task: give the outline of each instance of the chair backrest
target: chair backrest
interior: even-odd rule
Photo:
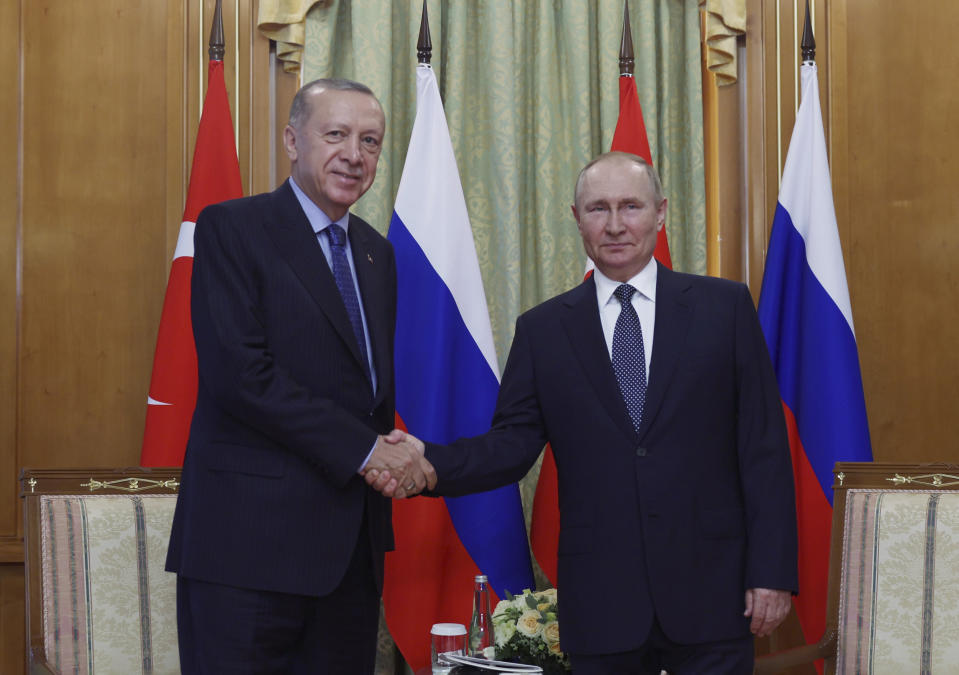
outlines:
[[[163,571],[179,479],[179,469],[132,469],[122,470],[22,470],[20,495],[24,498],[27,655],[31,668],[44,672],[105,675],[112,673],[179,673],[176,633],[175,575]]]
[[[838,640],[834,659],[827,659],[827,672],[883,674],[955,672],[959,658],[959,466],[866,463],[838,463],[835,470],[833,532],[827,634],[834,630]]]

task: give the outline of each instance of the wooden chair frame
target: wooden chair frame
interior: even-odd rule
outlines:
[[[180,483],[180,468],[153,468],[133,467],[125,469],[22,469],[20,476],[20,496],[23,500],[25,573],[26,664],[28,673],[56,674],[46,659],[43,639],[41,549],[40,497],[47,495],[136,494],[177,494]]]
[[[834,495],[832,528],[831,532],[825,633],[818,642],[760,657],[756,661],[754,673],[762,675],[776,673],[803,664],[810,664],[819,659],[825,659],[825,671],[827,675],[835,673],[839,633],[838,629],[843,545],[847,494],[849,489],[888,489],[924,491],[959,489],[959,465],[947,464],[916,464],[861,462],[838,462],[834,469]]]

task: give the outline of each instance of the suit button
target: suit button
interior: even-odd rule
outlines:
[[[643,447],[638,447],[636,451],[637,456],[644,457],[647,453],[647,449]]]

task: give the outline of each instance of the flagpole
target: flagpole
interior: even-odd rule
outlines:
[[[213,17],[209,42],[208,54],[211,61],[223,61],[225,53],[225,42],[222,15],[222,0],[217,0]]]
[[[815,53],[816,45],[812,29],[809,0],[806,0],[806,4],[804,26],[801,41],[801,48],[802,60],[804,63],[811,62],[815,62]]]
[[[629,13],[628,0],[624,0],[624,10],[623,25],[620,54],[619,59],[621,77],[634,77],[634,64],[635,66],[633,43],[631,33]]]
[[[419,64],[430,65],[432,48],[431,38],[428,19],[427,0],[423,0],[420,30],[417,45],[417,55]]]

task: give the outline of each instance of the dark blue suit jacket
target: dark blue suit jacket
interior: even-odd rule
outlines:
[[[677,273],[658,267],[655,328],[645,412],[639,433],[634,432],[616,381],[602,331],[593,279],[523,314],[518,320],[490,433],[446,446],[428,446],[427,455],[440,476],[436,492],[451,495],[492,488],[521,478],[549,440],[558,468],[561,525],[558,562],[561,642],[565,651],[588,654],[620,652],[638,648],[649,632],[654,612],[667,636],[680,643],[697,643],[748,636],[749,620],[743,617],[745,589],[752,587],[797,590],[797,546],[793,479],[784,419],[774,373],[749,292],[744,285],[725,280]]]
[[[192,286],[192,319],[198,359],[199,391],[188,443],[166,567],[186,577],[246,588],[319,596],[332,592],[342,578],[353,551],[366,508],[377,582],[381,585],[383,553],[393,546],[390,502],[368,488],[356,472],[380,434],[394,427],[393,347],[396,297],[395,264],[391,245],[363,220],[350,215],[349,236],[370,335],[378,385],[375,394],[364,372],[359,348],[334,278],[309,223],[287,182],[274,192],[209,206],[197,218]]]

